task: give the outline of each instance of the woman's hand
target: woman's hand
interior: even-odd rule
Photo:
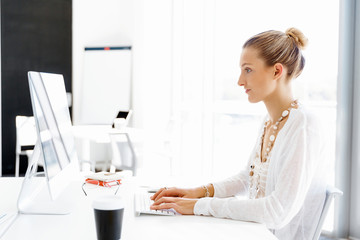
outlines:
[[[184,215],[193,215],[194,213],[194,207],[196,203],[199,200],[195,199],[193,199],[174,197],[161,197],[161,198],[154,202],[149,208],[153,210],[168,209],[172,208],[177,212]]]
[[[199,198],[204,196],[204,190],[200,189],[202,188],[196,188],[186,189],[180,188],[173,187],[169,188],[162,188],[157,191],[151,198],[151,200],[155,201],[155,202],[159,200],[160,198],[165,197],[171,197],[190,198]]]

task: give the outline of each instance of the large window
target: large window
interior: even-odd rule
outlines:
[[[334,175],[336,100],[337,63],[338,45],[338,15],[339,9],[337,1],[290,1],[286,0],[274,1],[254,1],[221,0],[199,1],[173,1],[173,26],[172,30],[173,48],[173,82],[172,97],[174,110],[173,115],[177,128],[173,145],[176,154],[172,173],[205,180],[219,180],[236,173],[245,166],[260,129],[260,123],[267,112],[262,104],[249,104],[242,87],[237,86],[237,80],[240,73],[239,62],[242,45],[249,37],[257,33],[271,29],[284,31],[290,27],[299,28],[309,39],[308,48],[304,51],[306,66],[300,77],[293,82],[295,96],[303,103],[321,112],[331,136],[330,159],[331,170],[330,183],[333,183]],[[331,232],[333,215],[331,211],[325,228]]]
[[[339,6],[337,1],[320,0],[316,1],[262,0],[245,1],[235,0],[157,0],[144,3],[143,24],[134,32],[141,32],[143,41],[134,46],[134,59],[141,59],[141,69],[137,65],[135,89],[141,81],[143,102],[139,103],[139,96],[135,100],[135,112],[139,112],[139,104],[143,109],[142,121],[145,129],[155,131],[151,136],[152,141],[146,145],[150,152],[156,148],[154,138],[162,134],[162,129],[170,130],[166,134],[166,149],[161,150],[162,154],[152,155],[143,161],[143,169],[148,169],[154,176],[155,172],[166,173],[201,183],[223,179],[236,173],[245,166],[259,132],[266,110],[262,103],[250,104],[242,87],[236,85],[240,73],[239,62],[243,43],[254,34],[271,29],[284,31],[290,27],[297,27],[309,38],[309,44],[304,53],[306,60],[306,66],[300,77],[293,82],[295,96],[304,104],[320,112],[328,125],[331,143],[329,164],[332,184],[334,177],[336,102]],[[333,224],[332,211],[325,228],[331,232]]]

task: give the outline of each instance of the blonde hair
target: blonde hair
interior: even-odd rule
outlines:
[[[244,43],[243,48],[252,47],[258,51],[260,57],[263,58],[268,66],[272,66],[277,63],[280,63],[286,67],[287,69],[288,78],[294,78],[298,77],[301,73],[305,65],[305,59],[302,54],[302,50],[306,47],[308,40],[301,31],[295,28],[289,28],[284,32],[272,30],[260,33],[254,36],[249,39]]]

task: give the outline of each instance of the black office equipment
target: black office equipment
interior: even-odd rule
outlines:
[[[71,92],[72,56],[72,0],[1,0],[1,68],[2,138],[2,173],[5,175],[10,174],[14,174],[15,164],[15,137],[16,133],[15,122],[15,115],[21,115],[31,116],[32,113],[27,76],[27,71],[32,70],[46,72],[63,73],[67,92]],[[20,165],[20,172],[24,173],[26,168],[27,164]]]

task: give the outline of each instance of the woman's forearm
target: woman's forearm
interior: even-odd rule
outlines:
[[[194,189],[194,194],[197,198],[201,198],[206,197],[206,193],[209,192],[209,197],[213,197],[214,195],[214,188],[213,184],[210,183],[210,184],[205,185],[198,187]]]

